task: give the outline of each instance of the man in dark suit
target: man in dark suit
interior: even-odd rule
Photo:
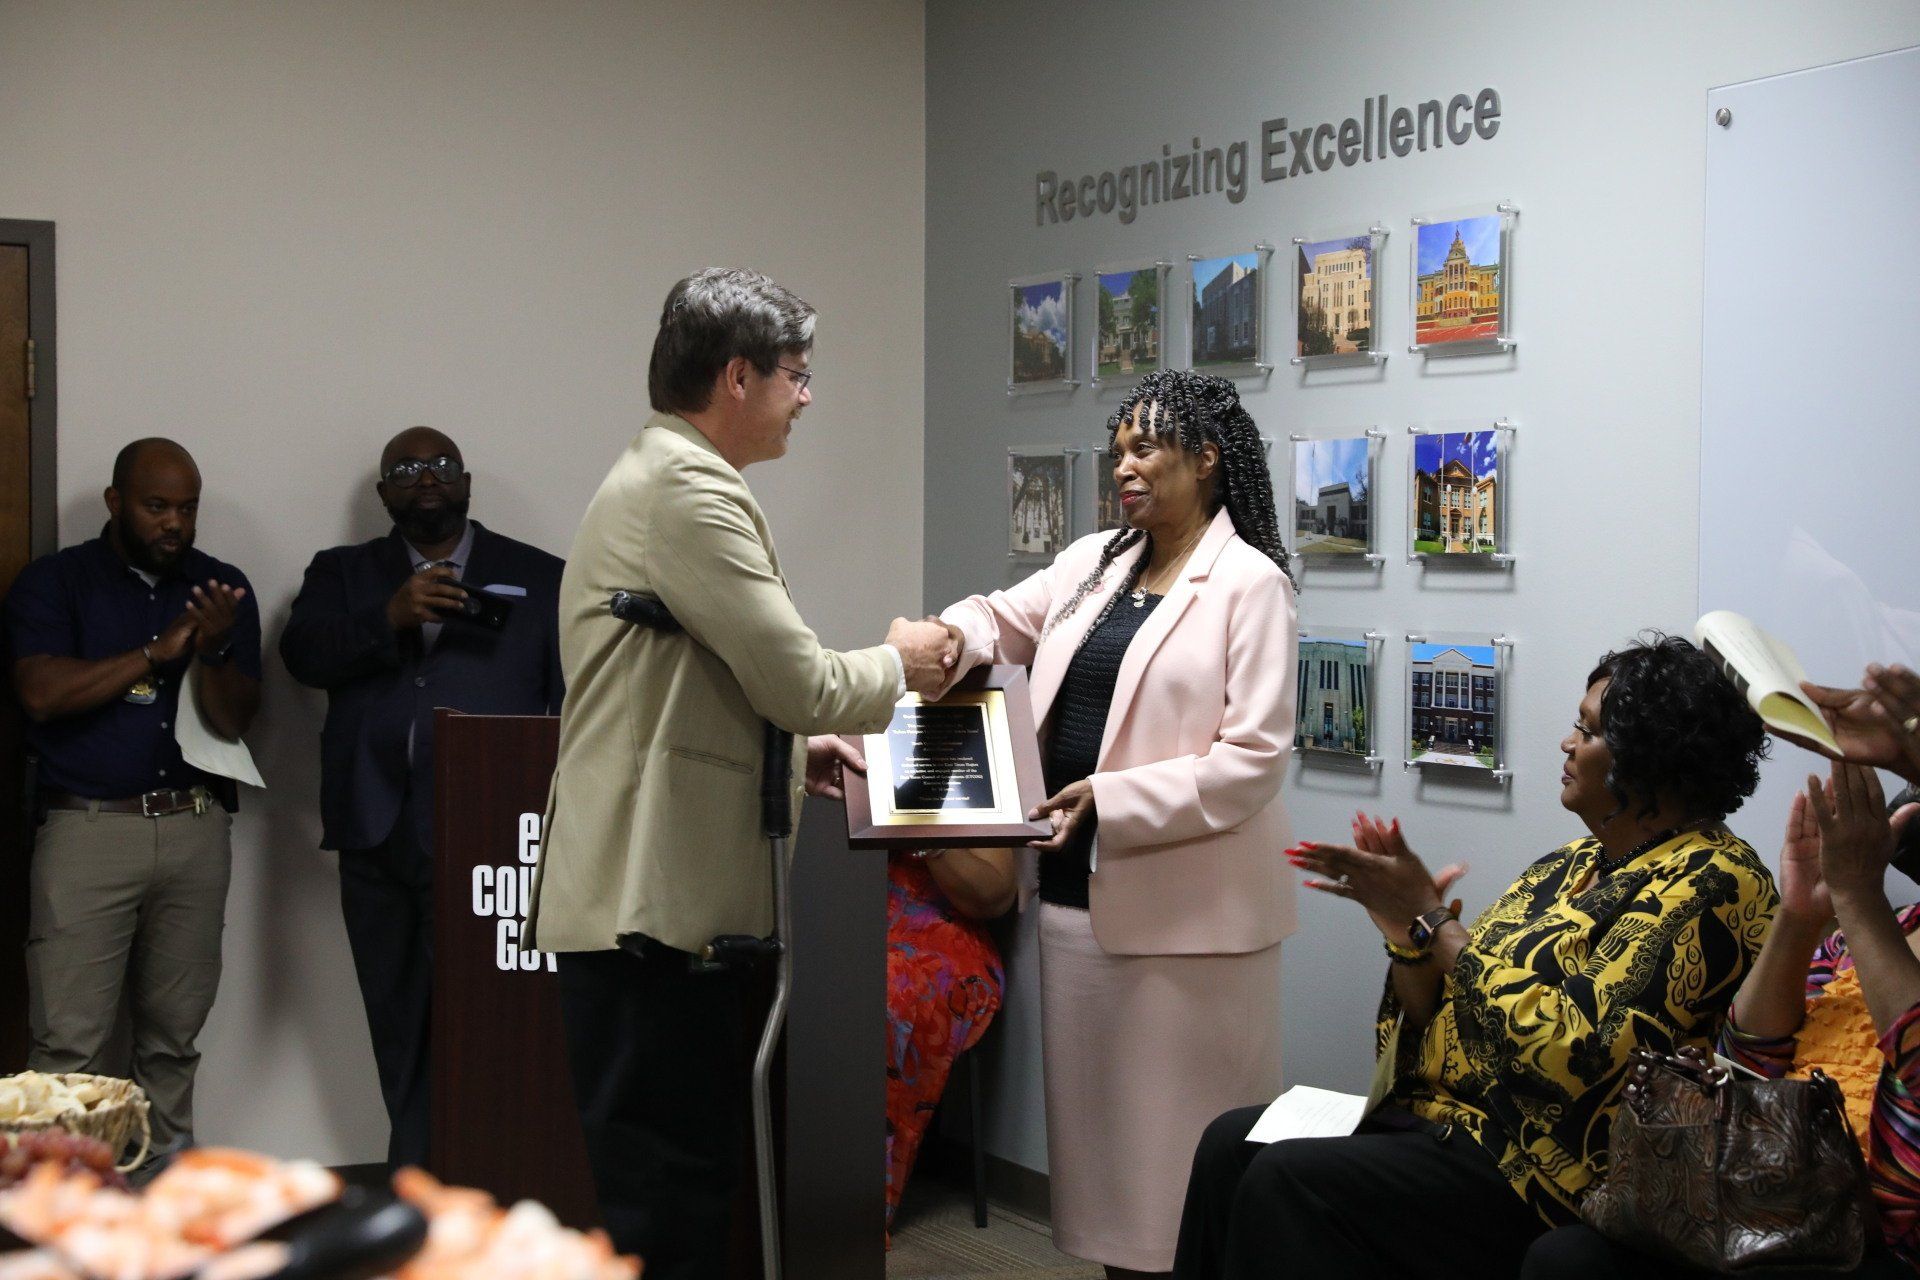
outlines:
[[[396,527],[383,539],[321,551],[310,563],[279,648],[294,678],[329,693],[322,747],[323,848],[339,851],[342,905],[391,1126],[389,1161],[395,1166],[424,1163],[428,1151],[434,711],[443,706],[474,714],[543,714],[559,712],[563,689],[558,656],[557,595],[563,562],[552,554],[492,532],[467,518],[471,480],[456,444],[436,430],[416,426],[395,436],[382,455],[377,490]],[[463,614],[464,584],[506,600],[505,624],[496,630]]]

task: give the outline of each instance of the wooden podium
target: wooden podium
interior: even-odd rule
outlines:
[[[525,1196],[540,1200],[571,1226],[598,1222],[562,1039],[555,974],[546,955],[518,951],[558,739],[557,718],[469,716],[443,709],[436,717],[436,830],[431,1168],[447,1181],[484,1188],[506,1203]],[[886,873],[884,853],[849,850],[844,805],[814,798],[803,806],[793,854],[792,996],[775,1104],[783,1147],[781,1220],[784,1273],[790,1280],[882,1280],[884,1272]],[[734,1211],[736,1278],[760,1276],[751,1168]]]
[[[437,1177],[486,1190],[506,1204],[526,1197],[540,1200],[571,1227],[595,1226],[599,1221],[562,1038],[556,973],[550,956],[520,951],[519,937],[540,843],[542,818],[558,746],[558,719],[544,716],[469,716],[443,709],[436,713],[436,793],[431,1081],[432,1107],[429,1165]]]

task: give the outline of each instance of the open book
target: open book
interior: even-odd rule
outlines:
[[[1823,715],[1798,687],[1807,675],[1793,651],[1745,617],[1730,611],[1712,611],[1699,619],[1694,630],[1694,641],[1718,664],[1769,727],[1816,742],[1838,756],[1839,749]]]

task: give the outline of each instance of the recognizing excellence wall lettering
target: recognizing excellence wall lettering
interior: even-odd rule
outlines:
[[[1285,116],[1263,120],[1259,132],[1260,178],[1267,183],[1382,159],[1493,138],[1500,128],[1501,106],[1499,92],[1488,86],[1475,95],[1457,94],[1444,103],[1436,97],[1410,107],[1392,105],[1386,93],[1367,98],[1360,115],[1294,128]],[[1200,136],[1194,136],[1189,147],[1176,154],[1169,143],[1161,146],[1160,155],[1122,168],[1076,178],[1045,169],[1035,175],[1035,225],[1046,226],[1101,214],[1116,214],[1122,224],[1132,224],[1142,206],[1219,193],[1236,205],[1246,199],[1251,142],[1203,148]]]

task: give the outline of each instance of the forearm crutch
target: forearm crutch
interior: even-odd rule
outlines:
[[[769,723],[765,727],[765,757],[761,791],[763,832],[768,838],[772,860],[774,932],[762,941],[760,954],[773,956],[776,976],[774,996],[755,1059],[752,1084],[752,1098],[764,1280],[781,1280],[780,1223],[772,1115],[771,1078],[774,1058],[783,1029],[791,994],[791,969],[788,939],[791,935],[790,869],[787,854],[787,838],[791,823],[791,783],[793,735]]]
[[[769,936],[721,935],[704,947],[700,960],[715,967],[732,967],[771,958],[775,966],[775,992],[756,1054],[752,1077],[752,1109],[764,1280],[781,1280],[780,1225],[771,1093],[772,1067],[790,1002],[791,980],[790,952],[786,941],[791,935],[790,870],[786,847],[792,816],[791,790],[793,734],[764,723],[761,793],[762,830],[771,850],[774,918],[773,931]]]

